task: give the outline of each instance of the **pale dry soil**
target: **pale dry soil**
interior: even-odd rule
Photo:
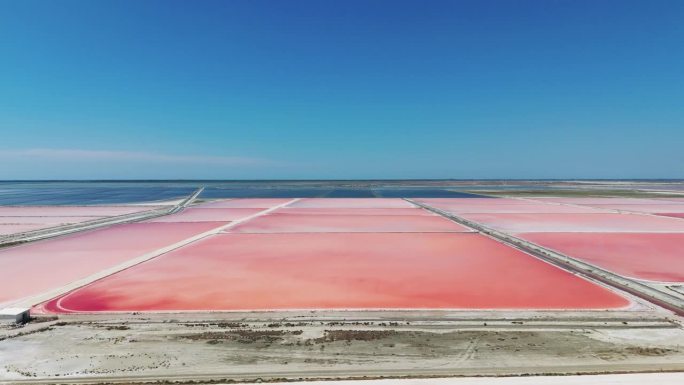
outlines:
[[[329,378],[360,378],[480,375],[601,373],[640,371],[669,371],[684,370],[684,331],[677,324],[653,326],[561,326],[527,327],[513,323],[509,327],[485,325],[465,328],[453,324],[425,325],[409,322],[328,322],[324,321],[253,323],[227,321],[205,322],[82,321],[68,322],[51,321],[40,328],[34,326],[25,333],[0,339],[0,383],[74,382],[78,381],[131,383],[153,381],[242,381]]]

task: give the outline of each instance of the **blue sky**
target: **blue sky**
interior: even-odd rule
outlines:
[[[34,1],[0,1],[0,179],[71,178],[605,178],[684,178],[684,1],[524,1],[371,1],[257,1]]]

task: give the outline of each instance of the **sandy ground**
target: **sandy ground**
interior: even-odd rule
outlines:
[[[230,321],[190,322],[146,320],[54,322],[41,327],[35,323],[23,334],[0,338],[0,383],[79,382],[141,382],[153,380],[195,381],[238,380],[242,381],[338,378],[364,378],[482,375],[561,374],[684,370],[684,330],[674,323],[651,323],[624,325],[618,322],[595,325],[551,323],[526,326],[512,321],[508,327],[482,325],[467,327],[446,323],[364,321],[354,322],[326,321],[248,322]]]
[[[580,376],[544,376],[522,377],[448,378],[418,379],[391,379],[369,380],[337,381],[321,381],[276,383],[274,384],[339,385],[389,385],[393,384],[402,385],[584,385],[588,384],[605,385],[641,385],[649,383],[663,385],[678,385],[684,383],[684,373],[642,373],[638,374],[628,374]]]

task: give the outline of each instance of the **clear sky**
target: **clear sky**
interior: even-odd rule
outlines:
[[[684,1],[539,0],[407,1],[346,0],[280,1],[150,1],[142,0],[54,1],[0,0],[0,179],[69,178],[645,178],[684,178]]]

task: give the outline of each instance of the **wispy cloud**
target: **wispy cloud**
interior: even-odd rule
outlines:
[[[0,159],[18,161],[24,159],[29,159],[35,161],[61,161],[68,162],[91,161],[114,163],[139,163],[212,165],[235,166],[256,166],[270,165],[274,163],[266,159],[237,156],[178,155],[149,152],[101,150],[66,149],[32,148],[28,149],[20,149],[0,150]]]

